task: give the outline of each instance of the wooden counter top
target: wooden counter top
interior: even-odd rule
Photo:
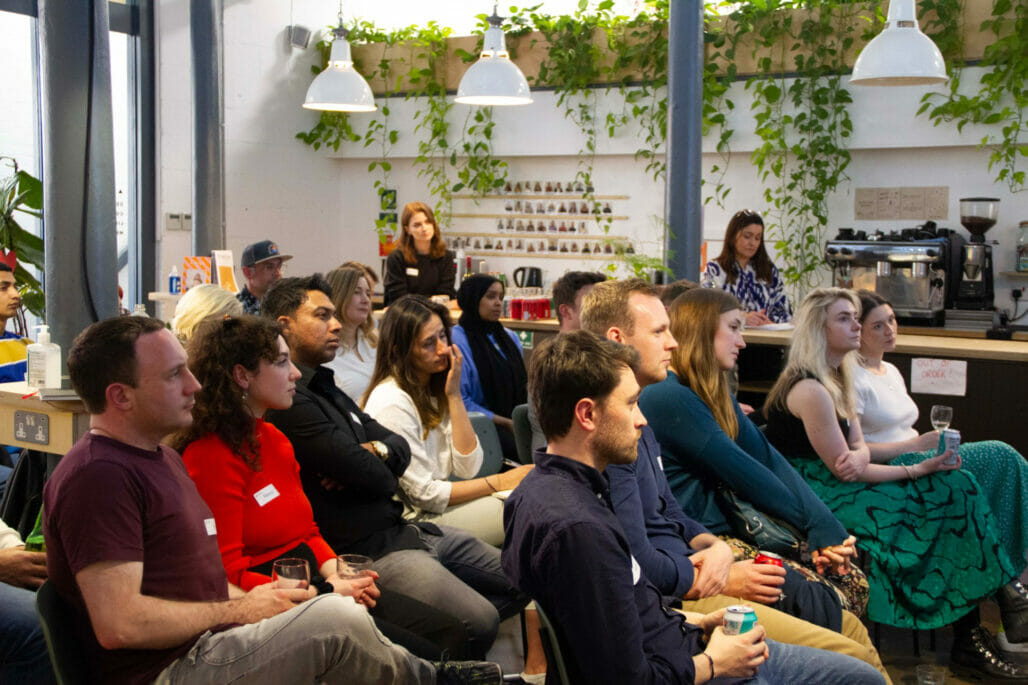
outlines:
[[[1020,332],[1014,334],[1014,340],[1007,341],[986,339],[984,331],[903,327],[898,337],[896,353],[968,359],[984,359],[1005,361],[1028,362],[1028,334]],[[747,329],[743,335],[748,344],[782,346],[788,346],[792,335],[792,330],[773,330]],[[527,321],[501,319],[503,325],[514,330],[526,330],[548,332],[557,332],[558,325],[555,319]]]

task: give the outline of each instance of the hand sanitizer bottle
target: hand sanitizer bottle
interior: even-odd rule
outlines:
[[[61,367],[60,360],[61,355],[60,346],[51,342],[48,325],[39,325],[38,330],[37,342],[27,346],[27,385],[33,389],[46,388],[61,388],[60,371]]]

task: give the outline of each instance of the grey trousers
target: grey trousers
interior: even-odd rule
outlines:
[[[434,683],[436,678],[434,665],[414,656],[382,635],[365,609],[350,598],[335,594],[319,596],[272,618],[217,633],[205,632],[188,653],[168,666],[155,681],[156,685],[180,683],[309,683]]]

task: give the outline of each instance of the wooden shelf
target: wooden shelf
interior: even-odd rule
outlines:
[[[589,199],[585,193],[546,193],[540,194],[506,193],[500,194],[491,194],[484,196],[478,196],[471,194],[456,194],[452,195],[452,199],[495,200],[501,200],[506,198],[540,200],[554,199],[558,200],[565,199],[571,199],[575,200],[584,199]],[[593,195],[591,198],[598,201],[603,200],[627,200],[631,197],[627,195]]]
[[[490,213],[486,214],[468,213],[453,213],[449,216],[456,218],[523,219],[533,219],[540,218],[545,219],[582,221],[593,220],[599,221],[608,220],[628,220],[628,216],[605,214],[596,215],[592,214],[530,214],[507,212],[502,213]]]
[[[1028,272],[1010,271],[1003,271],[998,273],[999,275],[1010,278],[1017,278],[1028,279]]]
[[[455,236],[493,238],[515,237],[519,239],[570,239],[596,241],[610,240],[615,241],[630,241],[628,237],[624,236],[601,233],[558,232],[540,231],[530,232],[524,231],[518,232],[500,231],[486,232],[467,232],[450,230],[444,236],[444,240]]]
[[[501,258],[532,259],[536,258],[610,261],[614,260],[618,255],[611,253],[591,254],[584,254],[580,252],[541,252],[511,251],[506,249],[502,251],[491,250],[473,251],[465,251],[466,255],[478,257],[493,258]]]

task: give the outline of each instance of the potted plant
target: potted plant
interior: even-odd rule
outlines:
[[[44,316],[45,298],[40,281],[26,268],[26,264],[40,270],[44,269],[44,244],[42,238],[27,231],[20,226],[15,211],[36,218],[42,218],[42,185],[40,181],[24,170],[19,169],[17,162],[13,158],[0,156],[0,163],[10,170],[10,174],[4,175],[7,169],[0,171],[0,224],[0,258],[11,267],[21,291],[23,307],[38,317]]]

